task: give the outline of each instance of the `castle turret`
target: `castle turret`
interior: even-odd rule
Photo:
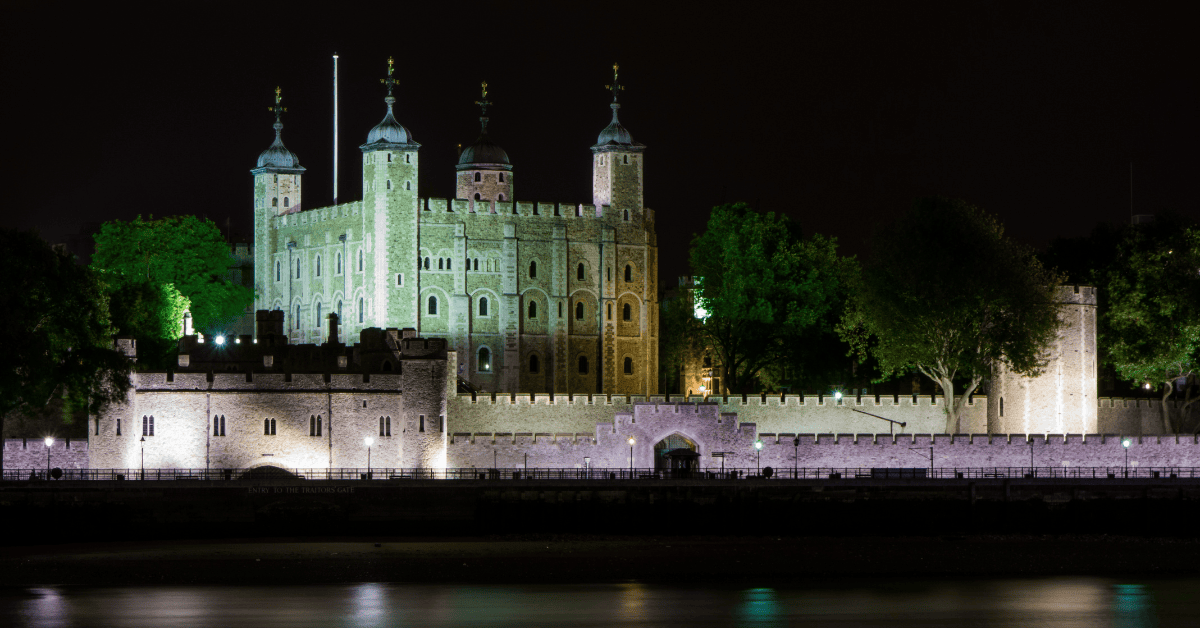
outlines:
[[[399,123],[394,116],[394,88],[397,82],[394,76],[394,58],[388,58],[388,76],[380,81],[387,86],[386,105],[388,109],[383,120],[370,131],[366,143],[359,147],[363,154],[363,211],[371,239],[366,242],[367,259],[364,279],[369,287],[368,294],[374,295],[371,302],[365,304],[367,311],[363,325],[394,326],[419,328],[417,305],[418,285],[417,268],[419,253],[418,160],[420,144],[415,141],[408,129]]]
[[[301,179],[305,169],[300,164],[297,155],[284,146],[281,136],[282,127],[281,115],[286,109],[281,106],[281,88],[275,87],[275,105],[268,110],[275,112],[275,138],[272,144],[260,154],[255,168],[250,171],[254,178],[255,256],[254,262],[256,309],[265,309],[271,294],[275,270],[272,260],[272,253],[275,249],[275,230],[271,228],[271,220],[278,215],[301,211]]]
[[[1075,285],[1058,287],[1059,317],[1063,324],[1056,339],[1047,350],[1047,363],[1041,375],[1032,378],[1014,374],[1002,364],[995,369],[988,394],[987,429],[988,433],[1036,434],[1097,433],[1097,374],[1096,287]]]
[[[492,142],[488,136],[488,124],[487,107],[492,104],[487,98],[487,82],[482,82],[482,99],[475,103],[481,107],[481,115],[479,119],[481,126],[480,136],[473,144],[463,149],[456,167],[456,198],[485,202],[479,207],[475,208],[475,212],[490,212],[495,204],[491,201],[509,202],[513,201],[513,189],[512,166],[506,153],[500,146]]]
[[[613,94],[611,123],[600,133],[596,144],[591,147],[593,154],[593,200],[598,216],[604,205],[608,205],[622,216],[624,220],[641,221],[643,204],[643,153],[645,146],[634,141],[630,133],[619,123],[618,114],[620,107],[618,100],[619,92],[625,88],[618,81],[618,65],[614,64],[614,81],[607,87]]]

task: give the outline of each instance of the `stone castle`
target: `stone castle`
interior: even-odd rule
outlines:
[[[259,158],[254,174],[256,330],[222,342],[192,335],[182,338],[176,370],[139,373],[126,401],[91,419],[82,465],[98,468],[241,468],[329,469],[374,468],[663,467],[670,452],[689,451],[692,468],[773,466],[923,466],[911,457],[911,445],[947,447],[941,462],[1022,467],[1032,451],[1024,434],[1039,434],[1048,464],[1107,464],[1114,441],[1096,434],[1158,434],[1160,429],[1158,401],[1097,399],[1095,288],[1065,285],[1060,292],[1065,325],[1039,378],[997,372],[990,396],[976,395],[962,420],[971,436],[938,434],[946,424],[940,398],[914,395],[815,395],[662,396],[656,391],[658,317],[654,213],[642,206],[644,150],[618,122],[615,79],[611,121],[593,146],[593,204],[584,205],[514,201],[514,165],[488,134],[485,88],[480,138],[462,153],[455,171],[456,199],[421,198],[416,187],[420,146],[395,117],[394,81],[389,67],[387,113],[363,143],[363,200],[320,208],[303,207],[300,160],[283,146],[277,107],[275,142]],[[1162,440],[1156,463],[1180,464],[1197,448],[1191,443]],[[6,461],[24,460],[28,443],[6,442]],[[122,349],[134,355],[134,340],[121,340]]]
[[[329,313],[337,313],[343,334],[354,335],[367,328],[412,328],[422,337],[443,339],[461,359],[457,376],[480,390],[654,395],[657,381],[657,253],[654,212],[643,206],[644,146],[636,142],[618,120],[617,84],[614,72],[612,119],[592,147],[593,196],[591,204],[517,202],[514,167],[505,151],[489,137],[486,84],[481,98],[480,137],[462,152],[455,169],[455,199],[427,198],[419,195],[420,145],[395,116],[393,68],[389,60],[385,116],[362,144],[362,200],[315,209],[302,205],[302,168],[296,155],[283,146],[277,102],[274,143],[260,155],[254,174],[254,279],[257,309],[283,310],[287,335],[294,342],[321,342]]]

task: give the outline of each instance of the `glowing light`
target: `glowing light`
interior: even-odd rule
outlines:
[[[55,441],[55,438],[51,436],[47,436],[49,437],[45,437],[44,442],[47,448],[51,447]]]
[[[1122,441],[1122,446],[1125,448],[1129,448],[1132,442],[1131,439],[1126,439]]]
[[[365,437],[364,440],[365,446],[369,447],[372,446],[373,442],[373,438],[369,437]]]
[[[842,398],[842,392],[840,391],[835,391],[834,396],[836,400],[841,400]]]
[[[1149,390],[1151,389],[1151,385],[1149,382],[1145,382],[1147,383],[1144,383],[1143,387],[1145,390]]]
[[[754,444],[755,449],[757,450],[761,450],[763,446],[763,444],[761,440],[757,440]]]
[[[636,441],[634,437],[630,436],[627,441],[630,446],[631,446],[635,445]]]
[[[699,391],[701,392],[705,392],[706,391],[706,387],[704,385],[700,385],[699,387]]]
[[[226,340],[224,336],[223,335],[219,335],[215,337],[215,343],[218,345],[224,345]]]

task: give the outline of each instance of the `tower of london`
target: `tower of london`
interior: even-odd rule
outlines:
[[[442,339],[461,357],[457,377],[480,391],[651,394],[657,392],[657,252],[654,212],[643,205],[644,146],[618,121],[620,86],[614,77],[611,120],[591,147],[593,179],[591,204],[517,201],[516,168],[505,151],[489,136],[486,83],[481,98],[480,134],[454,164],[454,199],[421,196],[418,186],[421,145],[398,119],[393,66],[389,59],[385,116],[362,143],[362,200],[325,207],[304,206],[301,160],[283,145],[281,113],[277,95],[274,143],[260,155],[254,170],[254,284],[257,309],[284,311],[286,334],[293,343],[321,343],[326,337],[328,315],[337,314],[343,336],[354,337],[367,328],[411,328],[421,337]]]

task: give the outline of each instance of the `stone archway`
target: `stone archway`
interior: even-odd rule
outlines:
[[[697,445],[694,441],[677,432],[660,440],[654,447],[654,461],[656,470],[679,469],[696,470],[699,454]]]
[[[287,469],[281,466],[267,463],[259,465],[242,472],[238,479],[245,480],[281,480],[298,479],[299,476]]]

